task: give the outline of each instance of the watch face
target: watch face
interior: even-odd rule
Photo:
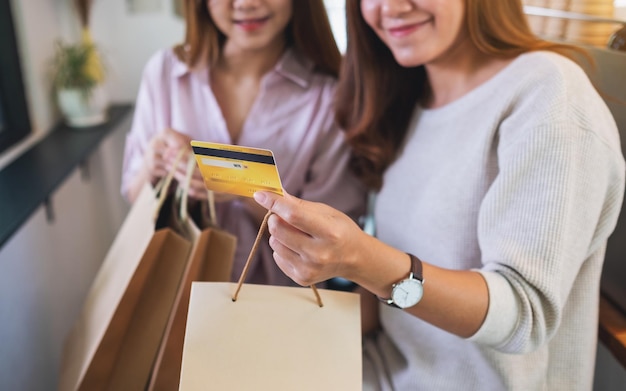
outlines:
[[[394,304],[401,308],[407,308],[412,306],[416,304],[421,300],[423,293],[423,288],[422,284],[419,280],[415,279],[407,279],[402,281],[395,285],[392,291],[392,297]]]

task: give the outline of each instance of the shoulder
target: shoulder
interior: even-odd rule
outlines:
[[[509,77],[518,80],[515,84],[520,88],[525,85],[530,92],[531,87],[537,94],[559,95],[564,95],[570,92],[582,91],[583,92],[594,90],[594,88],[583,69],[577,63],[566,57],[556,53],[544,51],[537,51],[523,54],[518,57],[510,66]]]
[[[556,53],[541,51],[522,54],[510,65],[506,76],[502,81],[503,87],[510,89],[507,94],[513,119],[517,117],[518,121],[510,121],[519,126],[523,123],[533,127],[548,127],[559,126],[565,129],[576,129],[594,134],[610,144],[619,143],[617,129],[615,122],[604,100],[592,83],[583,68],[572,60]]]
[[[529,65],[541,69],[549,71],[555,71],[559,70],[564,71],[582,71],[579,65],[572,60],[558,53],[549,51],[532,51],[519,55],[513,62],[525,65]]]
[[[165,48],[157,51],[151,55],[144,66],[143,73],[144,78],[161,78],[165,75],[172,74],[178,70],[183,71],[187,69],[186,64],[179,60],[173,48]]]
[[[566,57],[556,53],[541,51],[522,54],[511,65],[507,76],[504,81],[510,84],[519,105],[525,105],[535,110],[538,115],[545,114],[544,120],[555,121],[573,119],[580,117],[598,118],[611,116],[603,99],[590,80],[587,74],[580,65]]]

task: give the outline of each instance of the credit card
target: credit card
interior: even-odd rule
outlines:
[[[221,192],[250,197],[257,191],[269,191],[283,195],[283,189],[272,150],[192,140],[191,144],[197,163],[204,180],[207,189],[217,192]]]

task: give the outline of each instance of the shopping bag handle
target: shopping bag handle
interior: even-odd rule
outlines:
[[[261,239],[267,227],[267,223],[269,216],[273,213],[269,210],[265,215],[260,227],[258,233],[243,269],[242,273],[239,279],[236,290],[232,298],[232,300],[234,303],[237,299],[242,286],[248,272],[249,266],[252,259],[257,249]],[[318,291],[314,284],[309,286],[313,291],[315,295],[317,303],[319,307],[323,307],[323,303]]]
[[[154,213],[153,217],[156,222],[161,209],[164,203],[170,186],[179,163],[182,158],[184,154],[184,150],[179,150],[175,158],[172,166],[164,178],[161,179],[156,185],[154,189],[157,196],[157,204]]]
[[[180,205],[179,216],[182,221],[186,221],[188,217],[188,194],[192,176],[197,164],[195,157],[192,153],[189,153],[187,163],[185,181],[182,186],[177,189],[180,191]],[[207,189],[207,199],[209,210],[210,225],[214,228],[218,226],[216,217],[214,195],[212,190]]]
[[[268,217],[272,214],[269,210],[264,217],[249,255],[245,264],[238,282],[237,288],[232,298],[233,303],[237,300],[239,293],[247,275],[251,261],[258,248],[261,239],[267,227]],[[190,183],[196,164],[195,157],[190,153],[187,163],[185,181],[181,189],[179,186],[181,198],[179,216],[183,222],[188,218],[188,211],[187,206]],[[216,225],[215,208],[213,192],[207,188],[211,223],[214,227]],[[323,303],[315,285],[310,285],[315,295],[318,306],[323,308]],[[166,176],[165,189],[169,187],[173,175],[173,171]],[[180,150],[176,158],[175,166],[177,166],[179,161],[182,158],[184,150]],[[159,201],[159,206],[163,203]],[[166,194],[166,191],[161,192]]]

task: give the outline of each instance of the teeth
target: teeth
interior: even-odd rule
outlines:
[[[263,21],[267,18],[254,18],[256,19],[252,19],[240,20],[236,22],[238,23],[258,23]]]

